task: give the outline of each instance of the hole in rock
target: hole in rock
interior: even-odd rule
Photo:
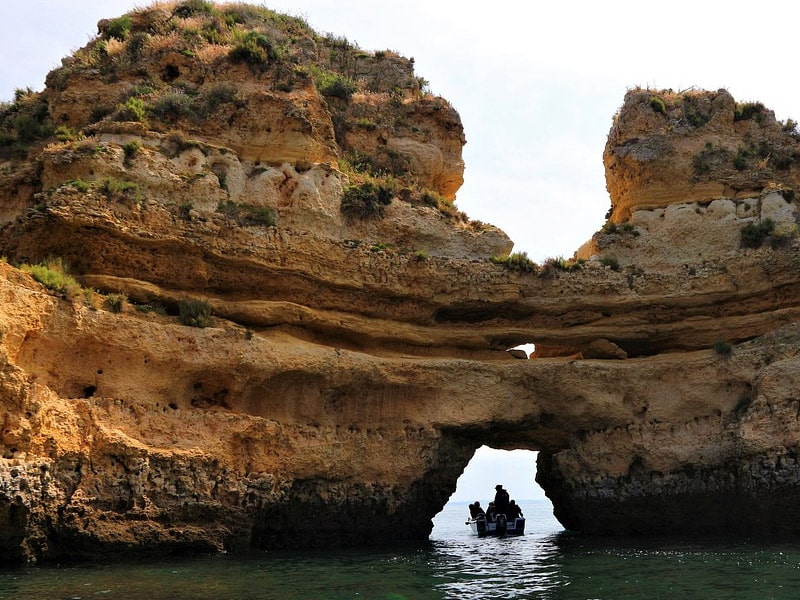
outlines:
[[[89,385],[85,387],[84,388],[83,393],[83,397],[85,398],[89,398],[93,397],[96,392],[97,388],[97,387],[93,385]]]
[[[176,65],[168,64],[164,69],[162,73],[162,80],[166,82],[172,82],[180,76],[180,70]]]
[[[524,359],[528,359],[532,356],[535,351],[535,344],[531,343],[524,343],[508,349],[507,352],[511,353],[515,358]]]
[[[562,531],[562,527],[553,515],[553,506],[535,480],[537,452],[523,449],[501,450],[484,445],[477,449],[474,455],[457,481],[456,490],[441,511],[433,520],[434,528],[430,537],[434,540],[467,539],[472,536],[470,528],[464,523],[469,516],[469,505],[477,500],[485,510],[494,499],[495,486],[500,483],[520,507],[526,520],[525,535],[545,535]]]

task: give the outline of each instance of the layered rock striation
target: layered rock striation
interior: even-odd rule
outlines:
[[[42,94],[22,93],[2,113],[0,184],[0,398],[6,408],[0,441],[0,558],[10,561],[358,544],[424,538],[477,446],[539,449],[538,477],[564,526],[585,533],[729,532],[791,534],[798,489],[798,274],[796,132],[761,105],[736,103],[727,92],[629,91],[612,129],[604,156],[612,204],[609,222],[570,260],[536,265],[511,252],[511,241],[495,227],[468,219],[451,204],[462,181],[464,132],[458,115],[445,100],[427,94],[410,61],[391,52],[365,52],[343,39],[319,36],[302,21],[245,4],[162,3],[99,24],[99,36],[49,75]],[[530,361],[508,350],[524,342],[537,345]]]

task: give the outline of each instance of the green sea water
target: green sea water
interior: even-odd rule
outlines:
[[[0,599],[240,600],[245,599],[305,600],[312,599],[420,600],[518,598],[572,600],[661,599],[800,599],[800,548],[791,544],[762,543],[741,541],[683,542],[672,539],[580,539],[563,532],[544,501],[520,502],[527,518],[526,536],[502,539],[473,537],[464,523],[467,513],[466,503],[451,503],[435,518],[432,536],[426,543],[371,549],[312,552],[262,552],[239,557],[225,556],[116,564],[44,566],[0,570]]]

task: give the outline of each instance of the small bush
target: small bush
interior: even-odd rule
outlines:
[[[414,253],[414,257],[417,261],[422,262],[423,262],[427,261],[429,257],[429,253],[427,251],[423,250],[416,250]]]
[[[118,197],[123,196],[131,198],[138,198],[139,187],[137,183],[129,181],[120,180],[111,178],[107,178],[103,180],[100,190],[109,197]]]
[[[132,24],[131,17],[126,14],[111,21],[105,33],[110,38],[114,38],[123,41],[129,36]]]
[[[367,218],[375,216],[382,216],[386,207],[392,202],[393,190],[387,186],[381,185],[377,185],[369,181],[359,185],[352,185],[345,189],[340,208],[341,212],[346,215]]]
[[[212,86],[202,97],[203,107],[203,111],[207,116],[216,111],[221,105],[236,102],[237,96],[237,90],[235,86],[223,83]]]
[[[763,118],[766,108],[761,102],[746,102],[744,103],[737,103],[734,112],[734,122],[751,119],[755,117],[759,123]]]
[[[137,140],[131,140],[123,146],[124,154],[124,161],[126,165],[130,165],[134,157],[138,154],[142,147],[141,143]]]
[[[187,18],[196,15],[210,15],[214,14],[214,4],[206,0],[185,0],[176,7],[173,13],[176,16],[182,18]]]
[[[732,345],[728,342],[724,340],[718,340],[713,343],[713,348],[718,355],[723,356],[730,356],[732,353]]]
[[[630,235],[634,237],[639,237],[640,233],[633,224],[625,222],[619,225],[609,220],[603,226],[600,231],[602,234],[611,235],[617,234],[622,235]]]
[[[181,91],[174,91],[165,94],[156,99],[154,103],[149,108],[151,114],[163,121],[169,123],[176,123],[180,118],[190,117],[194,117],[196,113],[193,100],[190,96]]]
[[[620,267],[618,260],[614,257],[610,256],[604,256],[600,258],[600,263],[605,266],[610,268],[613,271],[619,271]]]
[[[92,187],[92,183],[84,180],[70,180],[64,183],[70,186],[82,193],[87,193]]]
[[[279,54],[273,42],[263,34],[255,31],[251,31],[238,39],[229,53],[229,57],[232,61],[239,62],[244,62],[253,67],[263,68],[271,62],[279,59]]]
[[[689,124],[694,127],[701,127],[709,122],[711,118],[710,111],[700,106],[699,100],[693,96],[685,95],[682,100],[683,104],[683,113],[684,117]]]
[[[277,216],[275,210],[269,207],[261,206],[257,206],[243,205],[243,209],[245,213],[246,225],[251,225],[271,227],[275,226],[277,221]]]
[[[73,296],[79,293],[81,289],[80,284],[72,277],[67,273],[68,269],[62,259],[58,258],[48,260],[42,263],[35,265],[24,264],[20,267],[22,271],[30,273],[34,279],[43,285],[49,290],[55,293],[69,296]]]
[[[736,170],[741,171],[747,167],[748,163],[748,159],[750,158],[751,154],[747,149],[739,147],[737,150],[732,159],[733,166]]]
[[[69,127],[64,125],[60,125],[60,126],[56,128],[55,135],[57,140],[61,142],[70,142],[78,140],[80,137],[74,130]]]
[[[178,302],[179,318],[181,323],[188,326],[203,328],[211,324],[211,306],[207,301],[194,299],[190,299]]]
[[[143,99],[136,97],[131,97],[123,104],[118,106],[118,107],[112,118],[116,121],[127,121],[144,122],[146,118],[146,106]]]
[[[649,98],[649,103],[652,109],[657,113],[666,114],[667,110],[666,105],[663,99],[658,96],[654,95]]]
[[[275,210],[269,207],[263,206],[257,206],[246,204],[240,204],[229,200],[219,204],[216,210],[229,218],[235,220],[239,226],[261,226],[272,227],[277,224],[277,214]]]
[[[124,294],[109,294],[105,300],[105,304],[109,311],[116,313],[121,313],[127,303],[127,296]]]
[[[168,312],[165,306],[158,302],[144,303],[146,304],[136,305],[135,307],[137,311],[145,313],[154,313],[164,317],[168,316]]]
[[[742,246],[750,248],[759,248],[763,243],[773,232],[775,227],[775,222],[771,219],[767,218],[759,223],[749,223],[742,228],[740,232]]]
[[[348,77],[326,71],[321,71],[316,74],[316,79],[317,87],[321,94],[327,97],[333,97],[345,100],[349,100],[354,93],[358,90],[358,86],[353,80]]]
[[[523,251],[524,252],[516,252],[504,257],[494,256],[490,259],[492,263],[501,265],[510,270],[525,273],[529,273],[533,272],[537,269],[537,265],[528,257],[527,253]]]
[[[558,257],[552,257],[545,260],[539,272],[540,277],[547,278],[553,277],[557,271],[568,272],[572,272],[580,270],[582,268],[584,261],[582,260],[578,260],[573,262],[560,256]]]

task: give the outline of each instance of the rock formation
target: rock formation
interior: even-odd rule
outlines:
[[[44,93],[21,93],[0,115],[0,397],[6,408],[0,441],[0,559],[9,561],[357,544],[424,538],[477,446],[540,449],[538,477],[564,526],[584,533],[724,532],[793,534],[800,481],[798,275],[798,135],[760,104],[739,104],[726,92],[630,91],[612,129],[604,156],[612,205],[609,222],[570,260],[531,264],[496,227],[469,220],[451,204],[462,180],[464,132],[458,115],[445,100],[427,94],[410,61],[390,52],[364,52],[343,39],[317,36],[304,22],[245,4],[163,3],[99,24],[99,36],[49,75]],[[508,350],[524,342],[537,345],[530,361]]]

